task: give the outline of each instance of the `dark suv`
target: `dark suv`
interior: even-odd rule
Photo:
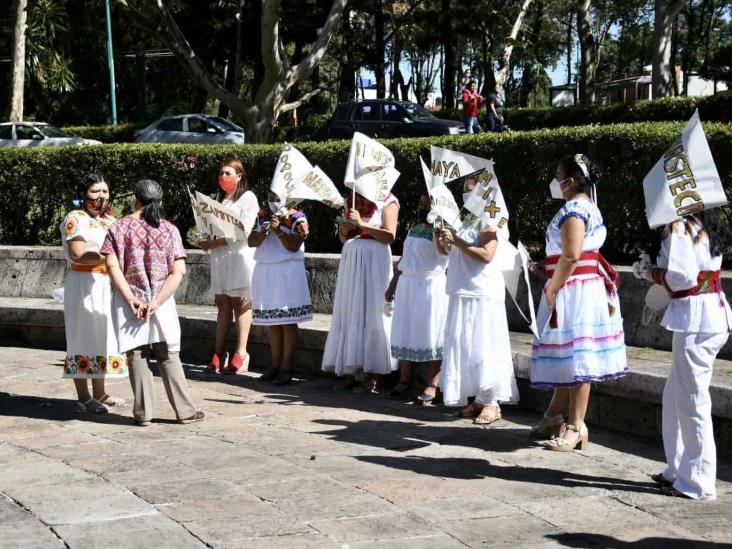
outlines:
[[[329,133],[332,138],[351,138],[355,131],[374,137],[382,138],[403,137],[416,137],[442,135],[456,135],[464,133],[464,126],[462,122],[437,118],[417,103],[386,99],[374,99],[349,102],[338,105],[329,123]]]

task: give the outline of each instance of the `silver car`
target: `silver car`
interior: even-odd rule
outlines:
[[[218,144],[243,144],[245,140],[245,133],[242,128],[221,117],[198,114],[188,114],[165,117],[160,119],[145,128],[135,132],[135,141],[150,143],[181,143]]]
[[[4,123],[0,124],[0,147],[25,147],[82,145],[101,144],[100,141],[83,138],[71,135],[54,126],[45,123],[35,122],[17,122],[15,123]]]

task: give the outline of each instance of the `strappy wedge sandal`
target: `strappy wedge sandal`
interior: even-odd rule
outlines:
[[[124,399],[117,397],[111,397],[106,393],[97,401],[108,407],[122,407],[127,405],[127,403]]]
[[[425,390],[422,391],[422,393],[416,397],[416,403],[423,406],[430,405],[435,399],[437,395],[437,386],[430,384],[425,386]],[[425,391],[427,389],[431,388],[435,390],[434,394],[430,394]]]
[[[567,424],[565,432],[568,431],[574,431],[578,436],[573,440],[567,439],[563,436],[552,440],[547,444],[546,448],[553,451],[570,452],[577,449],[584,450],[589,446],[589,433],[586,425],[576,426],[572,424]]]
[[[77,401],[76,408],[77,413],[86,413],[105,414],[109,413],[109,408],[103,403],[93,398],[92,398],[85,402]]]
[[[557,416],[544,416],[540,422],[532,427],[529,434],[529,438],[536,440],[550,440],[561,436],[566,428],[566,424],[562,414],[558,414]]]

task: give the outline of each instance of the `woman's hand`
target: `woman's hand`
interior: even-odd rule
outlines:
[[[348,218],[349,222],[355,226],[360,228],[362,224],[362,219],[360,214],[357,210],[353,209],[348,214]]]
[[[547,305],[550,311],[553,311],[556,305],[556,291],[548,287],[547,288],[544,293]]]
[[[210,251],[222,246],[226,243],[225,239],[211,239],[209,240],[204,240],[199,243],[200,247],[205,251]]]
[[[144,311],[144,316],[145,320],[150,320],[159,308],[159,304],[156,299],[146,304]]]
[[[278,233],[280,232],[281,221],[279,217],[274,215],[271,219],[270,224],[270,229]]]
[[[455,245],[456,241],[455,235],[451,231],[446,229],[442,229],[439,233],[439,238],[443,244],[450,246]]]
[[[141,300],[134,296],[132,296],[126,300],[128,305],[132,311],[136,319],[141,320],[145,317],[145,304]]]

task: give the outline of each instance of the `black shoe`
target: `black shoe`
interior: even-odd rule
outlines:
[[[269,368],[257,379],[260,381],[272,381],[277,378],[280,370],[277,368]]]
[[[656,474],[650,475],[650,478],[656,483],[662,486],[673,486],[673,483],[669,481],[664,477],[662,473],[658,473]]]
[[[290,370],[281,369],[276,377],[273,381],[273,384],[280,386],[288,384],[292,381],[292,376]]]

